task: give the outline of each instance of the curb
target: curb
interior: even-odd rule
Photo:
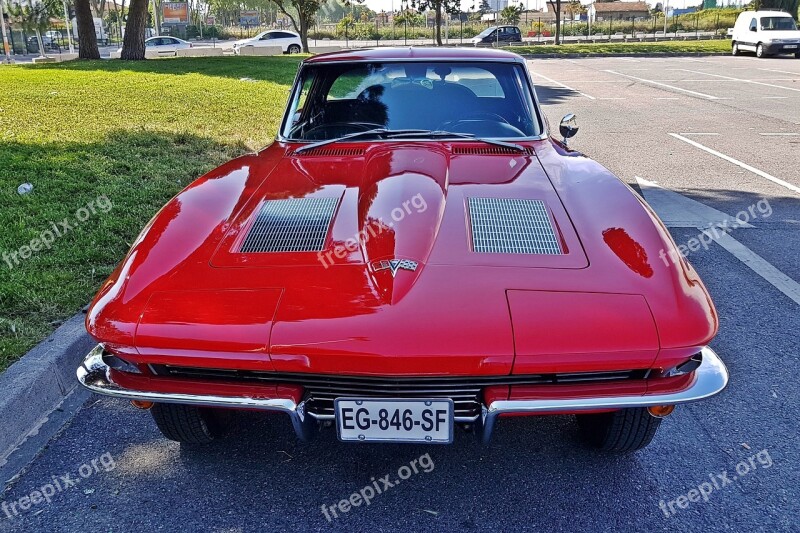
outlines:
[[[0,419],[3,423],[3,429],[0,433],[0,465],[30,436],[36,434],[52,413],[78,385],[75,373],[80,361],[96,342],[85,331],[83,313],[79,313],[68,320],[47,338],[0,375]]]
[[[585,53],[581,54],[577,53],[569,54],[518,54],[525,59],[550,59],[561,58],[570,59],[577,58],[608,57],[625,57],[648,58],[671,57],[694,57],[717,56],[727,56],[731,54],[727,52],[654,52],[650,53]]]

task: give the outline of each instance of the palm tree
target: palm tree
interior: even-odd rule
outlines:
[[[523,7],[522,5],[514,6],[509,4],[508,6],[502,9],[500,13],[500,17],[505,23],[510,24],[516,24],[519,22]]]

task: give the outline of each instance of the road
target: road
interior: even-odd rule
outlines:
[[[589,450],[579,443],[571,417],[502,420],[490,445],[483,446],[467,435],[459,435],[452,446],[348,445],[337,442],[331,430],[310,444],[298,443],[285,417],[239,414],[237,436],[204,449],[183,448],[160,437],[147,415],[121,402],[92,398],[2,497],[11,503],[53,482],[53,476],[91,474],[20,515],[0,521],[0,531],[416,531],[469,530],[514,531],[796,531],[800,520],[800,466],[798,408],[800,305],[789,296],[800,277],[800,195],[793,187],[800,187],[800,60],[717,57],[707,58],[537,60],[530,63],[545,112],[554,128],[565,113],[576,113],[581,130],[570,144],[601,162],[649,198],[668,224],[677,243],[686,244],[701,233],[697,226],[707,217],[749,213],[748,224],[728,236],[743,247],[730,249],[723,239],[688,255],[714,297],[722,327],[712,346],[726,361],[732,377],[728,389],[715,399],[677,409],[663,424],[652,446],[633,455],[609,456]],[[370,487],[382,487],[370,502],[332,516],[330,506]],[[385,489],[379,479],[397,480],[399,469],[414,462],[428,467]],[[741,248],[761,259],[744,262]],[[786,279],[767,276],[768,264]]]

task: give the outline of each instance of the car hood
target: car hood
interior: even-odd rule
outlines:
[[[800,39],[800,30],[788,30],[784,31],[771,31],[763,32],[765,37],[772,41],[780,39],[789,39],[796,40]]]
[[[225,365],[235,353],[238,365],[293,372],[502,374],[551,370],[591,368],[606,370],[650,367],[663,346],[692,346],[713,336],[716,324],[709,297],[687,264],[660,263],[657,251],[675,247],[665,230],[632,192],[603,168],[586,158],[568,156],[557,146],[545,141],[528,144],[524,153],[475,142],[387,142],[328,146],[295,154],[292,147],[276,143],[261,153],[232,161],[192,184],[156,216],[95,300],[87,319],[90,334],[122,351],[155,362],[205,361],[204,365]],[[637,335],[612,335],[599,345],[592,340],[598,333],[636,328]],[[560,339],[569,338],[565,354],[553,353]],[[596,312],[607,301],[608,312]]]

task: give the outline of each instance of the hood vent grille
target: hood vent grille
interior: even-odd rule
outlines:
[[[336,157],[351,156],[360,156],[364,154],[364,149],[360,148],[324,148],[320,148],[304,151],[298,154],[292,154],[297,157],[310,156]]]
[[[544,202],[540,200],[494,198],[469,198],[468,203],[471,226],[473,251],[480,253],[563,255],[563,252],[547,212]]]
[[[521,155],[532,155],[535,153],[532,147],[524,147],[524,151],[521,152],[515,149],[498,146],[475,147],[453,146],[452,151],[453,155]]]
[[[323,250],[331,221],[339,198],[302,198],[295,199],[267,200],[262,206],[240,249],[240,253],[295,252],[310,252]]]

